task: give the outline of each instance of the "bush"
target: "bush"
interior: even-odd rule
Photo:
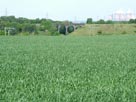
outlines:
[[[5,35],[4,31],[0,30],[0,35]]]
[[[123,31],[122,34],[127,34],[127,32],[125,31]]]
[[[47,31],[45,35],[50,36],[57,36],[61,34],[57,31]]]
[[[31,34],[28,32],[24,32],[22,33],[21,34],[21,35],[25,35],[26,36]]]
[[[136,28],[136,25],[132,26],[135,28]]]
[[[102,33],[102,31],[100,30],[96,32],[98,33],[96,34],[101,35]]]

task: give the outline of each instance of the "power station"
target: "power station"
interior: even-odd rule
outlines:
[[[129,21],[131,19],[135,19],[136,17],[134,13],[131,9],[126,10],[126,11],[122,9],[120,9],[116,10],[112,15],[110,15],[108,19],[114,21]]]

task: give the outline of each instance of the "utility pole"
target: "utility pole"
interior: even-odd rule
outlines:
[[[5,12],[5,16],[7,17],[8,16],[8,12],[6,7]]]
[[[48,19],[48,11],[46,14],[46,19]]]
[[[99,16],[97,16],[97,21],[99,21]]]
[[[75,15],[74,22],[77,23],[77,17]]]

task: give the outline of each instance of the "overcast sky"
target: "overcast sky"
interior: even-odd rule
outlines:
[[[47,17],[54,20],[72,20],[70,21],[79,20],[86,20],[86,18],[90,17],[94,19],[98,19],[100,18],[104,19],[105,18],[116,10],[121,8],[125,10],[130,9],[134,11],[135,13],[136,7],[136,0],[1,0],[0,3],[0,16],[6,15],[5,10],[7,7],[7,14],[9,15],[13,15],[17,17],[36,18],[45,18]]]

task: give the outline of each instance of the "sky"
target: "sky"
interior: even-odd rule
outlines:
[[[104,19],[110,15],[115,11],[118,9],[123,9],[125,10],[130,9],[134,11],[135,13],[136,9],[136,0],[0,0],[0,16],[2,16],[6,15],[6,8],[7,10],[7,15],[13,15],[17,17],[24,17],[33,19],[38,18],[46,18],[54,20],[62,20],[79,21],[83,21],[87,19],[88,18],[92,18],[95,20],[100,19]]]

